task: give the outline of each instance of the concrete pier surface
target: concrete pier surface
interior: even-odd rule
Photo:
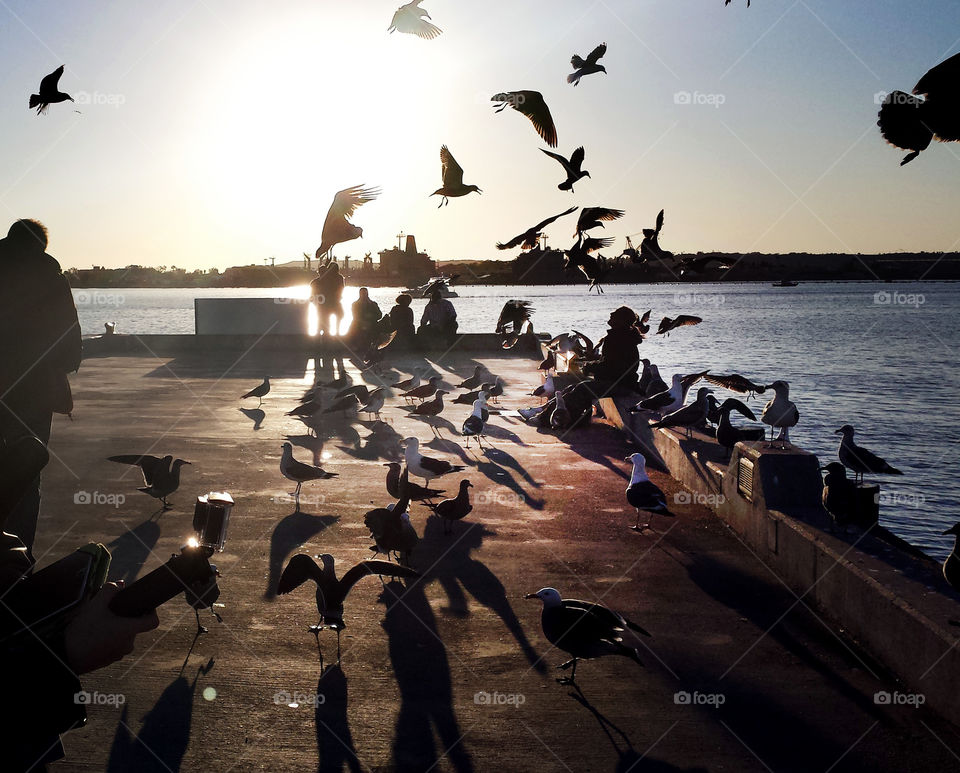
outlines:
[[[315,363],[300,353],[255,350],[157,357],[147,351],[85,360],[74,383],[75,419],[56,416],[36,548],[42,566],[88,540],[104,542],[114,554],[112,577],[129,581],[163,563],[189,537],[194,498],[209,491],[228,490],[236,499],[226,551],[213,559],[221,571],[222,625],[205,613],[209,633],[194,641],[194,611],[179,597],[160,608],[160,629],[140,637],[134,655],[83,680],[92,700],[87,727],[65,736],[66,758],[55,770],[164,771],[717,771],[924,771],[960,769],[960,731],[930,711],[782,583],[709,509],[688,499],[674,479],[653,470],[650,477],[667,492],[675,517],[654,516],[652,532],[632,532],[634,516],[624,499],[630,449],[620,432],[600,422],[559,436],[527,426],[514,414],[491,417],[487,451],[465,450],[457,432],[470,407],[448,404],[437,440],[426,423],[409,417],[398,397],[387,400],[385,442],[368,443],[371,422],[329,417],[313,437],[299,420],[285,416],[315,379],[332,380],[331,361]],[[286,560],[297,552],[334,554],[339,573],[372,554],[363,513],[389,503],[383,463],[400,456],[398,439],[415,434],[432,453],[468,468],[433,483],[453,495],[461,476],[471,479],[474,511],[448,535],[421,504],[411,506],[411,520],[422,537],[411,562],[425,576],[405,585],[364,578],[347,598],[340,667],[332,630],[319,636],[327,668],[321,677],[316,644],[307,627],[317,621],[312,583],[278,598],[275,585]],[[652,633],[640,665],[619,656],[579,663],[578,690],[554,681],[566,654],[551,648],[539,628],[540,603],[522,597],[545,586],[617,609]],[[385,380],[404,378],[413,366],[431,366],[452,387],[482,363],[505,380],[504,411],[536,403],[528,394],[540,379],[530,358],[455,352],[427,360],[406,354]],[[105,460],[120,453],[173,454],[189,461],[172,509],[156,517],[157,501],[137,492],[138,472]],[[282,443],[289,440],[301,461],[314,459],[340,478],[304,484],[300,513],[278,468]],[[272,378],[261,425],[255,429],[254,401],[237,398],[267,375]],[[360,384],[357,368],[346,360],[346,371]]]

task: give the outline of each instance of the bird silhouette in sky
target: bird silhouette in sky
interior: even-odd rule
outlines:
[[[591,177],[589,171],[583,170],[582,166],[585,156],[585,150],[582,146],[575,149],[569,160],[562,155],[545,150],[541,148],[541,151],[561,164],[568,177],[557,186],[560,190],[573,192],[573,185],[584,177]]]
[[[482,191],[477,185],[464,185],[463,180],[463,169],[457,162],[446,145],[442,145],[440,153],[442,168],[442,186],[430,195],[441,195],[442,197],[439,207],[449,203],[447,198],[454,197],[461,197],[475,191],[482,195]]]
[[[335,245],[358,238],[362,237],[363,229],[350,223],[348,218],[352,216],[358,207],[377,198],[380,192],[379,188],[365,188],[361,185],[339,191],[335,196],[324,222],[320,247],[316,250],[316,256],[318,260],[329,253]]]
[[[398,8],[394,15],[389,28],[390,33],[397,31],[403,33],[415,35],[423,39],[433,39],[440,35],[443,30],[423,18],[431,19],[429,13],[419,5],[423,0],[412,0]]]
[[[496,246],[498,250],[512,249],[518,246],[525,250],[533,249],[543,235],[542,229],[551,224],[558,219],[575,211],[579,208],[574,206],[559,214],[546,219],[515,237],[504,243],[497,242]]]
[[[31,94],[28,107],[37,109],[37,115],[45,113],[49,105],[69,100],[74,101],[70,95],[59,91],[58,83],[64,71],[64,65],[44,77],[41,81],[38,94]]]
[[[557,147],[557,134],[555,125],[549,109],[540,92],[528,90],[515,91],[498,93],[492,97],[491,101],[500,103],[494,111],[498,113],[508,106],[524,115],[530,120],[537,132],[550,147]]]
[[[571,64],[575,71],[567,76],[567,82],[577,86],[580,79],[584,76],[601,72],[605,73],[607,72],[604,66],[598,64],[599,59],[603,57],[608,49],[605,42],[598,46],[589,54],[585,60],[578,55],[574,55],[571,59]]]

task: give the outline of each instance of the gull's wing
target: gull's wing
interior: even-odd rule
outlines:
[[[914,95],[927,95],[939,98],[947,97],[955,99],[960,91],[960,54],[957,54],[932,68],[919,81],[913,91]]]
[[[545,154],[554,159],[564,167],[564,169],[568,169],[573,162],[572,157],[570,162],[564,157],[561,155],[541,148],[541,152],[545,153]],[[576,152],[575,150],[574,156],[576,156]]]
[[[323,572],[312,557],[306,554],[297,554],[291,558],[282,573],[278,583],[277,593],[282,595],[290,592],[311,578],[318,582]]]
[[[42,94],[48,91],[58,92],[58,82],[64,71],[64,67],[62,64],[61,66],[43,78],[40,84],[40,93]]]
[[[583,243],[582,247],[585,253],[588,253],[599,249],[608,247],[613,243],[614,239],[613,237],[598,238],[588,237]]]
[[[340,581],[340,588],[344,597],[348,594],[354,585],[362,578],[369,575],[378,575],[405,578],[418,578],[422,576],[417,571],[391,562],[375,560],[361,561],[349,570]]]
[[[658,236],[663,227],[664,219],[664,211],[662,208],[657,217],[656,224],[655,234]]]
[[[583,146],[576,148],[570,158],[570,165],[574,168],[580,168],[585,158],[585,151]]]
[[[528,117],[543,140],[551,147],[557,147],[557,134],[553,119],[548,107],[540,92],[532,91],[521,91],[516,93],[524,98],[514,105],[517,110]]]
[[[603,57],[607,51],[607,47],[606,43],[602,43],[593,50],[587,57],[586,64],[591,65],[595,65],[599,59]]]
[[[346,218],[352,216],[358,207],[377,198],[380,192],[379,188],[364,188],[362,184],[338,192],[335,196],[327,215],[327,219],[334,218]]]
[[[463,177],[463,169],[457,162],[446,145],[442,145],[440,153],[442,168],[442,177],[444,188],[449,186],[456,187],[462,185]]]
[[[541,222],[531,230],[540,231],[541,229],[554,222],[558,219],[572,213],[578,209],[576,205],[559,214],[554,216],[553,216]]]
[[[147,455],[119,455],[106,458],[110,461],[140,467],[146,485],[150,486],[158,472],[166,472],[169,468],[168,464],[164,465],[164,458]],[[167,469],[163,470],[165,466]]]

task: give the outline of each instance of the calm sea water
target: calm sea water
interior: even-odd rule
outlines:
[[[960,285],[944,283],[882,284],[878,283],[804,284],[796,288],[775,288],[765,284],[722,284],[611,285],[603,296],[588,295],[584,286],[458,287],[457,307],[461,332],[492,332],[501,304],[512,297],[533,301],[535,330],[555,333],[575,328],[596,340],[603,334],[609,311],[622,304],[641,312],[651,308],[654,327],[661,317],[692,313],[703,318],[703,324],[675,331],[669,338],[652,335],[643,345],[644,355],[658,364],[667,382],[672,373],[710,369],[719,373],[738,372],[760,382],[786,379],[801,413],[801,422],[791,433],[791,441],[818,454],[823,464],[835,458],[838,437],[832,433],[846,422],[858,428],[857,440],[905,472],[903,478],[879,478],[883,488],[882,522],[896,533],[936,557],[946,556],[953,542],[939,534],[960,519],[960,485],[956,477],[960,440],[959,413],[953,390],[960,379],[957,354],[960,344]],[[193,333],[193,297],[265,297],[306,294],[303,288],[286,291],[255,289],[192,290],[168,289],[74,290],[84,334],[102,333],[104,321],[115,321],[120,333]],[[387,312],[399,289],[373,288],[370,295]],[[345,306],[356,298],[356,288],[346,288]],[[414,300],[417,318],[426,301]],[[757,413],[765,400],[761,398],[750,403]]]

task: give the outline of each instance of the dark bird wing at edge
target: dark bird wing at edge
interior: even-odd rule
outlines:
[[[442,179],[444,187],[458,187],[462,184],[464,171],[460,165],[459,165],[446,145],[442,145],[440,154],[442,165]]]
[[[306,554],[297,554],[292,557],[283,571],[278,583],[277,593],[281,595],[291,592],[309,579],[319,581],[322,576],[322,570],[312,557]]]
[[[420,578],[420,573],[412,569],[390,562],[375,560],[366,560],[357,564],[347,571],[339,582],[343,595],[346,596],[352,588],[359,580],[368,575],[379,575],[406,578]]]

